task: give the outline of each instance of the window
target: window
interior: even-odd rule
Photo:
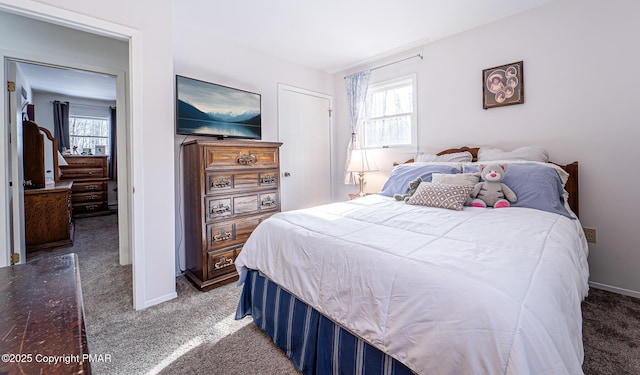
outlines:
[[[104,145],[106,153],[109,154],[110,136],[110,122],[109,118],[90,117],[70,116],[69,121],[69,125],[70,143],[71,147],[77,146],[77,149],[79,153],[85,148],[90,148],[94,154],[95,153],[96,145]]]
[[[362,124],[363,139],[365,148],[397,147],[402,146],[415,146],[417,137],[415,108],[416,104],[415,76],[398,79],[370,85],[368,91],[365,105],[364,118]]]

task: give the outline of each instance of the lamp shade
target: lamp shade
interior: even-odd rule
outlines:
[[[368,156],[365,149],[354,149],[351,153],[351,157],[350,162],[348,168],[348,172],[372,172],[378,170],[377,166],[374,160]]]

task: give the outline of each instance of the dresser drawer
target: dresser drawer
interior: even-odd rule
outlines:
[[[205,200],[205,208],[207,220],[208,222],[216,220],[223,220],[233,217],[233,208],[232,203],[233,201],[231,197],[217,198],[206,197]]]
[[[74,193],[72,196],[72,202],[75,203],[103,201],[107,201],[107,195],[106,191],[96,191],[92,192],[88,192]]]
[[[215,250],[243,243],[247,240],[253,231],[260,223],[272,214],[255,216],[229,221],[225,221],[213,224],[209,224],[206,226],[207,234],[207,251]]]
[[[206,172],[206,181],[207,185],[206,188],[209,194],[214,194],[235,189],[251,189],[261,187],[270,187],[277,186],[278,170],[271,170],[232,173],[228,172]]]
[[[107,191],[108,185],[107,181],[92,181],[90,182],[74,182],[72,186],[72,191],[75,195],[75,193],[91,192],[100,191]]]
[[[276,168],[279,166],[278,161],[278,148],[274,147],[257,147],[253,148],[248,146],[246,147],[204,147],[205,157],[205,169],[212,169],[249,168]]]
[[[107,158],[103,156],[94,157],[88,156],[64,156],[66,163],[67,161],[68,166],[61,166],[61,168],[103,168],[106,162]]]
[[[229,248],[219,251],[212,251],[207,253],[207,278],[211,279],[225,275],[236,271],[235,265],[235,261],[243,246],[241,245],[235,247]]]
[[[277,191],[267,191],[258,193],[234,195],[227,197],[205,197],[205,205],[207,220],[209,222],[229,219],[236,216],[261,213],[279,209],[278,195]]]
[[[103,211],[108,210],[108,206],[106,201],[100,201],[98,202],[88,202],[72,203],[72,209],[73,215]]]
[[[62,168],[62,179],[88,179],[108,177],[104,175],[104,168],[81,168]]]

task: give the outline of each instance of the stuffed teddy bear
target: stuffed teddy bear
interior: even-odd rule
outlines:
[[[488,207],[501,208],[510,207],[510,202],[515,202],[517,199],[516,195],[511,188],[501,182],[505,175],[507,169],[507,165],[491,164],[486,166],[480,165],[480,170],[482,181],[477,183],[469,196],[473,199],[471,203],[472,207]]]
[[[408,194],[394,194],[394,198],[399,201],[403,201],[404,199],[405,203],[415,192],[422,181],[421,177],[417,177],[416,179],[410,182],[409,183],[409,190]]]

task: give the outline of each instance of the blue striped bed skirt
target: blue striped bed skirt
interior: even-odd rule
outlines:
[[[326,374],[401,375],[414,373],[401,363],[351,333],[300,300],[255,270],[250,270],[245,281],[235,318],[241,319],[248,315],[252,315],[255,324],[262,329],[272,338],[273,342],[289,356],[296,368],[304,374]]]

